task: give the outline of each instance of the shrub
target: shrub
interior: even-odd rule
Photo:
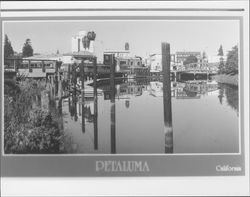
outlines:
[[[18,84],[10,85],[7,87],[19,87],[19,91],[15,94],[11,94],[6,92],[5,96],[4,105],[4,147],[5,153],[23,153],[21,154],[30,153],[59,153],[64,152],[64,140],[65,136],[59,128],[59,124],[56,120],[58,114],[45,111],[39,108],[32,109],[32,98],[35,96],[41,95],[41,90],[45,90],[45,83],[32,80],[26,80],[21,82]]]

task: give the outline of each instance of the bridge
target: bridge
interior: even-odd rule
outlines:
[[[180,66],[176,66],[177,69],[173,70],[171,70],[171,72],[177,80],[181,79],[183,75],[188,75],[194,77],[192,78],[196,78],[198,76],[206,76],[208,79],[208,76],[217,74],[218,68],[219,63],[213,63],[203,62],[201,63],[191,63],[186,65]]]
[[[219,63],[209,63],[205,62],[203,63],[192,63],[182,66],[177,67],[176,71],[178,72],[195,73],[203,73],[216,74],[218,69],[217,70]]]

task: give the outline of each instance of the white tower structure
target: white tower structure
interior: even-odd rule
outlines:
[[[93,53],[94,51],[94,40],[88,40],[89,42],[89,46],[85,48],[84,49],[84,45],[83,43],[84,39],[87,39],[88,33],[87,31],[80,31],[78,34],[78,35],[72,37],[71,45],[72,47],[72,53],[77,52],[83,51],[87,51]]]

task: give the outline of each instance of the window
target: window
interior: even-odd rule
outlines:
[[[122,65],[126,64],[126,61],[120,61],[120,65]]]

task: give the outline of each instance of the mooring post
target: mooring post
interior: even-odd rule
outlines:
[[[46,72],[44,61],[44,60],[41,61],[42,65],[42,72]]]
[[[74,88],[74,92],[76,92],[76,85],[77,81],[76,70],[76,63],[74,63],[72,69],[73,74],[72,77]]]
[[[97,59],[95,56],[93,59],[94,75],[94,149],[97,150],[98,148],[98,105],[97,88]]]
[[[54,98],[55,91],[54,88],[54,75],[55,74],[51,75],[51,91],[52,95],[50,95]]]
[[[31,64],[31,60],[28,60],[28,66],[29,72],[32,72]]]
[[[58,79],[58,96],[60,100],[62,97],[62,82],[60,73],[59,72]]]
[[[85,103],[85,99],[84,84],[84,74],[85,76],[84,69],[84,63],[85,59],[82,59],[80,66],[81,82],[81,98],[82,114],[82,132],[85,133],[85,109],[84,107]]]
[[[72,107],[74,110],[74,120],[77,121],[77,113],[76,98],[76,85],[77,81],[76,68],[76,64],[75,62],[72,66],[72,71],[73,73],[72,78],[74,86],[74,88],[72,92]]]
[[[171,99],[171,88],[170,69],[170,63],[171,59],[170,52],[170,44],[168,43],[162,43],[162,60],[163,80],[163,95],[164,115],[164,122],[165,142],[165,153],[173,153],[173,135],[172,118]]]
[[[68,73],[67,77],[68,81],[67,79],[68,85],[68,91],[70,97],[71,82],[71,76],[70,78],[71,74],[71,64],[69,64],[68,67]]]
[[[55,96],[58,95],[58,72],[56,72],[55,77]]]
[[[112,59],[110,67],[110,79],[111,97],[110,96],[111,104],[111,152],[112,154],[116,153],[116,131],[115,118],[116,120],[115,111],[115,63],[115,58],[113,53],[111,56]]]

